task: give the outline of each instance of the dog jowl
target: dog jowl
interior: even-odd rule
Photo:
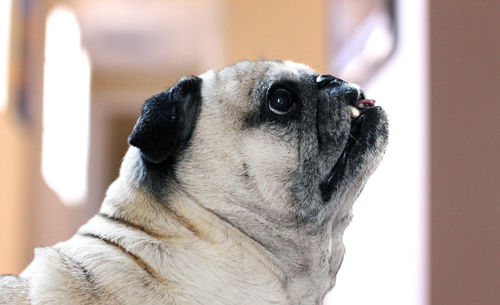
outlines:
[[[100,211],[69,240],[35,251],[35,259],[21,275],[0,278],[0,304],[61,304],[69,302],[76,304],[321,304],[324,295],[332,288],[344,254],[342,235],[351,217],[352,204],[381,159],[387,143],[388,127],[384,111],[365,95],[359,87],[331,75],[320,75],[307,66],[286,61],[244,61],[217,71],[208,71],[201,75],[181,79],[169,89],[148,99],[129,138],[130,147],[122,164],[119,177],[109,188]]]

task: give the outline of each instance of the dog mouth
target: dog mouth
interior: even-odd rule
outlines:
[[[373,145],[369,138],[371,138],[368,134],[373,133],[374,126],[380,121],[383,111],[381,107],[375,105],[375,101],[370,99],[365,99],[363,95],[360,100],[351,105],[347,105],[351,118],[349,136],[348,140],[340,156],[327,176],[319,186],[323,202],[327,202],[331,199],[332,195],[338,188],[346,178],[348,168],[351,169],[350,163],[354,166],[362,166],[362,156],[368,146]]]

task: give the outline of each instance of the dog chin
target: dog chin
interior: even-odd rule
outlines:
[[[355,180],[358,172],[364,172],[366,167],[374,167],[373,160],[381,157],[385,150],[387,144],[388,132],[388,128],[386,115],[384,111],[381,107],[377,106],[366,109],[355,118],[351,119],[351,125],[349,133],[349,138],[340,156],[335,163],[327,177],[323,180],[320,186],[321,195],[324,202],[328,202],[331,198],[333,193],[339,192],[339,188],[346,184],[346,181]]]

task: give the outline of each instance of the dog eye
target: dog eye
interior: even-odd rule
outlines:
[[[289,91],[283,88],[278,88],[271,93],[269,97],[269,109],[276,114],[280,115],[284,115],[289,113],[294,105],[292,95]]]

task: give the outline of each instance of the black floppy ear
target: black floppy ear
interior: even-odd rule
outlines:
[[[194,129],[200,109],[201,101],[201,89],[202,79],[198,77],[194,76],[193,77],[183,78],[171,88],[148,99],[143,106],[140,117],[137,122],[128,140],[130,145],[139,148],[143,159],[153,163],[158,163],[169,160],[173,160],[179,151],[185,147]]]

